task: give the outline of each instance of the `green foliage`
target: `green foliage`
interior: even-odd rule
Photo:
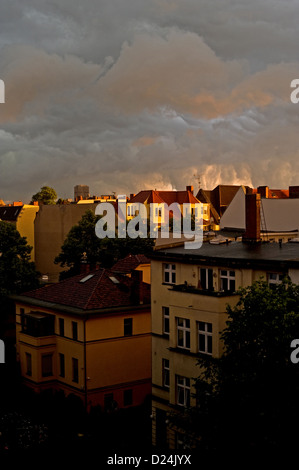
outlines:
[[[28,245],[25,237],[21,237],[19,233],[15,228],[14,225],[6,222],[0,221],[0,298],[2,299],[11,294],[15,294],[38,287],[38,274],[36,273],[34,264],[30,259],[30,255],[32,248]]]
[[[153,240],[149,238],[140,238],[132,239],[128,237],[123,239],[119,238],[107,238],[101,239],[96,236],[95,231],[95,226],[100,217],[96,215],[89,209],[82,217],[78,224],[72,227],[65,240],[61,248],[61,252],[55,259],[55,263],[70,269],[62,273],[61,278],[68,277],[79,273],[81,264],[83,260],[91,266],[91,268],[98,264],[104,267],[110,267],[118,260],[124,257],[128,254],[149,254],[152,250]]]
[[[291,350],[290,345],[292,340],[299,337],[299,287],[286,280],[281,284],[273,287],[261,280],[239,291],[240,299],[235,307],[227,306],[229,317],[226,328],[221,335],[225,352],[219,359],[202,355],[199,359],[200,375],[196,382],[198,406],[188,415],[190,429],[196,430],[197,434],[202,436],[201,446],[208,450],[225,448],[233,443],[235,448],[250,449],[273,449],[279,446],[283,448],[291,445],[297,435],[296,425],[299,418],[298,394],[299,390],[299,365],[293,364],[290,359]]]
[[[32,201],[30,202],[34,202],[36,201],[43,204],[47,205],[51,204],[55,204],[56,198],[57,200],[57,195],[56,191],[52,188],[48,186],[43,186],[40,191],[32,196]]]

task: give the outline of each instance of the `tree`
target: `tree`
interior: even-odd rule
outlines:
[[[33,289],[39,287],[38,274],[35,270],[34,264],[30,259],[30,253],[32,249],[27,243],[26,238],[21,237],[19,233],[11,223],[0,221],[0,338],[6,337],[5,345],[6,347],[6,362],[15,361],[15,350],[13,344],[13,339],[15,332],[15,311],[14,304],[9,296]]]
[[[98,264],[105,268],[109,268],[118,260],[124,257],[128,254],[149,254],[152,250],[153,244],[153,240],[149,238],[140,238],[132,239],[128,237],[124,238],[98,238],[95,233],[95,226],[100,217],[95,215],[91,210],[88,210],[82,217],[78,224],[72,227],[65,240],[61,248],[61,252],[55,259],[55,263],[63,267],[70,268],[66,271],[62,272],[60,278],[68,277],[79,273],[81,265],[83,261],[89,264],[91,269]]]
[[[227,326],[221,335],[226,350],[220,359],[200,355],[199,362],[201,372],[196,382],[198,406],[185,416],[190,428],[201,437],[201,446],[207,450],[234,448],[269,450],[294,444],[299,435],[296,428],[299,417],[298,395],[299,391],[299,366],[292,363],[290,359],[292,340],[299,336],[299,286],[292,284],[288,279],[278,286],[270,287],[265,281],[261,280],[249,287],[239,290],[240,300],[234,308],[227,306],[229,317]]]
[[[12,294],[15,294],[38,287],[38,274],[35,270],[35,265],[30,259],[30,255],[32,248],[28,245],[25,237],[21,237],[19,233],[11,223],[0,221],[0,300]]]
[[[56,191],[52,188],[48,186],[43,186],[40,191],[32,196],[32,203],[34,202],[38,202],[47,205],[51,204],[55,204],[56,198],[57,200],[57,195]]]

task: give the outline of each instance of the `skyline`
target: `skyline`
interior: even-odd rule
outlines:
[[[61,198],[72,197],[75,184],[87,184],[95,194],[138,192],[142,189],[184,189],[186,184],[192,184],[197,189],[197,177],[204,189],[212,189],[218,184],[243,184],[255,187],[266,184],[273,188],[286,188],[299,182],[298,146],[299,142],[298,129],[299,106],[290,102],[290,82],[299,76],[299,61],[296,40],[298,26],[295,19],[299,9],[297,2],[265,1],[262,5],[255,0],[244,6],[241,1],[217,0],[213,2],[188,0],[183,3],[176,0],[133,0],[108,2],[87,0],[83,6],[77,1],[37,1],[4,0],[0,8],[0,77],[5,83],[6,103],[0,105],[0,200],[28,200],[44,185],[53,186]]]

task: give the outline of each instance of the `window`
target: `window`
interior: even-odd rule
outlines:
[[[65,377],[65,358],[64,354],[60,353],[59,352],[59,356],[60,372],[60,377]]]
[[[59,319],[59,334],[60,336],[64,336],[64,319],[60,318]]]
[[[200,281],[199,286],[201,289],[208,290],[214,290],[213,285],[213,270],[209,268],[200,268]]]
[[[190,349],[190,320],[188,319],[181,318],[177,318],[177,346],[180,348],[186,349]]]
[[[163,264],[163,282],[166,283],[171,284],[175,284],[176,282],[176,266],[175,264],[171,264],[165,263],[167,264]]]
[[[175,438],[176,446],[175,448],[179,450],[184,450],[185,448],[185,438],[184,434],[177,432],[175,434]]]
[[[169,327],[169,307],[164,307],[163,305],[162,309],[163,323],[163,334],[169,335],[170,332]]]
[[[177,394],[177,404],[181,406],[188,407],[190,406],[190,379],[185,377],[180,376],[176,376]]]
[[[105,410],[107,410],[112,409],[114,400],[114,396],[113,393],[109,393],[104,395],[104,406]]]
[[[127,318],[125,319],[124,320],[124,336],[131,336],[133,333],[133,319],[131,318]]]
[[[283,279],[284,275],[281,273],[269,273],[268,276],[268,283],[270,286],[274,286],[281,283]]]
[[[26,361],[26,375],[31,376],[32,376],[32,357],[30,353],[25,353]]]
[[[132,389],[127,389],[129,390],[124,390],[123,395],[123,400],[124,406],[129,406],[133,404],[133,396]]]
[[[77,322],[72,321],[72,336],[74,340],[77,340],[78,338],[78,326]]]
[[[155,207],[155,216],[156,218],[159,217],[161,218],[162,216],[162,208],[160,207]]]
[[[198,348],[199,352],[208,354],[212,354],[212,323],[198,322]]]
[[[22,314],[21,318],[22,332],[30,336],[37,337],[49,336],[54,335],[54,323],[55,317],[52,315],[45,314],[41,312],[36,312],[32,311],[29,313]]]
[[[72,381],[78,383],[79,379],[78,374],[78,359],[74,358],[72,358]]]
[[[169,388],[170,386],[170,375],[169,360],[167,359],[162,359],[162,366],[163,382],[163,386]]]
[[[42,355],[42,377],[46,377],[51,376],[53,375],[52,366],[52,354],[45,354],[47,355]]]
[[[223,270],[220,271],[221,291],[235,291],[235,271]]]

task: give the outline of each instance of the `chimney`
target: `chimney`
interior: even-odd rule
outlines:
[[[289,198],[299,198],[299,186],[289,186]]]
[[[89,263],[83,261],[82,263],[81,261],[80,268],[80,274],[87,274],[89,273],[91,269],[90,268],[90,264],[87,264]]]
[[[261,195],[257,193],[258,194],[245,194],[245,213],[246,229],[245,233],[242,238],[244,242],[256,243],[261,241],[260,232],[260,215]]]
[[[186,186],[186,190],[192,193],[193,195],[194,187],[190,185],[191,186]]]
[[[265,198],[269,198],[269,187],[267,186],[260,186],[257,188],[257,192],[261,195],[261,197]]]
[[[130,200],[134,197],[136,196],[134,195],[136,194],[132,193],[130,195]]]
[[[23,206],[23,202],[21,201],[14,201],[13,204],[14,207],[19,206]]]
[[[142,283],[143,277],[143,272],[140,270],[133,270],[131,273],[131,279],[134,281],[132,287],[132,296],[136,303],[139,304],[143,304],[144,300],[143,293],[143,281]]]

